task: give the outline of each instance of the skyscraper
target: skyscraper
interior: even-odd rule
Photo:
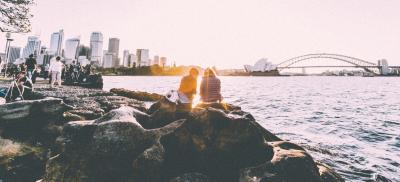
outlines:
[[[79,46],[78,56],[86,56],[84,57],[88,58],[90,52],[90,48],[89,47],[82,44],[82,45]]]
[[[89,56],[90,60],[93,64],[100,65],[102,65],[102,59],[101,59],[103,55],[103,36],[101,32],[94,32],[91,34],[90,41],[90,52]]]
[[[158,55],[154,56],[154,58],[152,64],[153,65],[160,65],[159,60],[160,62],[159,56]]]
[[[113,67],[118,67],[119,65],[119,44],[120,40],[117,38],[110,38],[109,41],[108,49],[108,53],[112,53],[114,54],[113,61]]]
[[[128,67],[134,67],[135,66],[136,67],[137,56],[134,54],[129,54],[129,63]]]
[[[9,51],[8,57],[8,61],[9,63],[13,63],[17,60],[16,59],[20,58],[21,54],[21,48],[19,47],[10,46]]]
[[[137,57],[137,61],[136,66],[140,67],[143,66],[149,66],[149,50],[147,49],[137,49],[136,55]]]
[[[165,57],[161,57],[160,60],[160,66],[165,67],[167,63],[167,58]]]
[[[123,61],[122,66],[125,67],[129,67],[129,50],[124,50],[123,55]]]
[[[112,68],[114,65],[113,64],[115,57],[114,59],[115,54],[113,53],[106,52],[103,57],[103,65],[101,65],[105,68]]]
[[[29,35],[27,44],[23,50],[23,53],[22,57],[24,58],[28,58],[32,53],[35,56],[39,55],[41,42],[38,37],[34,36],[30,36]]]
[[[78,56],[78,55],[80,40],[79,38],[72,38],[67,40],[66,39],[64,52],[64,56],[66,63],[67,64],[71,64],[73,60],[76,60]]]
[[[62,51],[62,44],[64,36],[64,32],[62,28],[59,32],[54,32],[51,36],[50,44],[49,53],[53,55],[61,55]]]

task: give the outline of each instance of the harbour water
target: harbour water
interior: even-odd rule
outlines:
[[[263,77],[221,77],[222,87],[222,94],[226,102],[241,106],[243,110],[250,112],[260,124],[283,139],[289,140],[302,146],[308,150],[314,158],[328,164],[345,177],[347,181],[373,181],[381,176],[394,181],[400,181],[400,79],[392,77]],[[180,77],[112,76],[114,77],[104,77],[104,89],[121,88],[151,92],[163,94],[172,89],[178,88]]]

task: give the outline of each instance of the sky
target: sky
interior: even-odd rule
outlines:
[[[243,64],[254,64],[259,58],[267,58],[272,62],[276,64],[296,56],[311,53],[334,53],[347,55],[373,62],[383,58],[387,59],[390,65],[400,65],[400,0],[253,0],[99,0],[36,0],[36,5],[32,7],[32,32],[27,34],[13,34],[14,46],[25,46],[28,35],[39,35],[43,45],[49,47],[50,34],[64,28],[65,39],[80,36],[82,44],[89,45],[90,32],[101,31],[105,38],[103,49],[107,49],[108,38],[113,37],[120,38],[120,56],[125,49],[133,51],[139,48],[149,48],[151,57],[155,55],[166,56],[169,63],[176,62],[177,65],[186,65],[215,66],[219,68],[243,68]],[[5,35],[0,32],[0,50],[5,50]]]

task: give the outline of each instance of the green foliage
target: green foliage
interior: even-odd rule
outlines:
[[[34,4],[34,0],[0,0],[0,31],[3,32],[12,32],[16,33],[25,32],[29,32],[31,29],[31,24],[30,20],[33,16],[30,12],[30,7]]]

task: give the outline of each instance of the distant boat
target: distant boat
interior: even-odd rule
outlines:
[[[266,58],[262,58],[256,62],[254,66],[248,65],[244,65],[246,72],[250,74],[248,75],[255,76],[281,76],[279,73],[278,69],[277,71],[277,66],[268,61],[268,59]]]

